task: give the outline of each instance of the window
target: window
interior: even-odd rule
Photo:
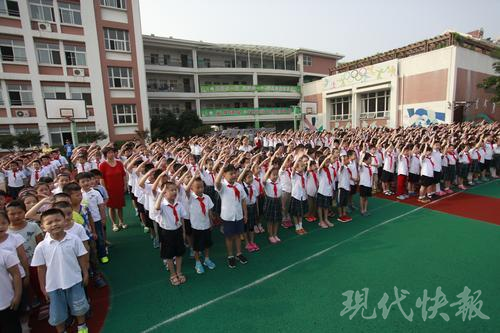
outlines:
[[[0,106],[3,106],[4,104],[2,96],[2,91],[0,88]]]
[[[54,2],[51,0],[29,0],[30,11],[31,13],[31,18],[35,20],[47,21],[54,22],[54,11],[52,6]]]
[[[38,63],[41,64],[61,64],[60,52],[59,51],[59,45],[57,44],[37,43],[35,44],[37,51]]]
[[[304,55],[303,58],[303,62],[304,66],[312,66],[312,57],[308,55]]]
[[[80,9],[80,5],[79,4],[71,3],[59,3],[58,5],[59,9],[61,22],[64,23],[78,25],[82,25]]]
[[[66,99],[66,92],[65,87],[61,86],[43,86],[42,89],[43,97],[46,99],[57,99],[62,100]]]
[[[230,68],[232,64],[230,60],[226,60],[225,59],[224,64],[226,68]]]
[[[383,90],[385,91],[380,91],[362,94],[361,97],[361,111],[360,118],[385,118],[389,116],[390,90]]]
[[[69,66],[86,66],[86,58],[85,47],[82,46],[64,45],[66,64]]]
[[[126,0],[101,0],[100,2],[102,6],[112,7],[122,9],[126,9]]]
[[[12,40],[0,39],[0,45],[1,61],[25,61],[27,60],[23,41],[19,40]]]
[[[209,68],[211,67],[210,60],[209,58],[204,58],[203,61],[204,67]]]
[[[350,96],[342,96],[344,97],[340,97],[332,99],[332,109],[331,120],[337,121],[338,120],[347,120],[351,118],[351,105],[352,97]]]
[[[153,64],[157,64],[155,65],[159,64],[159,55],[157,54],[151,54],[150,57],[150,63]]]
[[[135,105],[131,104],[115,104],[111,107],[113,107],[113,122],[115,125],[124,124],[137,124],[137,120],[136,109]]]
[[[109,81],[110,87],[117,88],[133,88],[132,68],[123,67],[109,67],[108,69]]]
[[[105,49],[109,50],[126,51],[130,51],[129,35],[128,31],[124,30],[107,28],[104,28],[104,33]]]
[[[9,0],[0,0],[0,15],[5,15],[18,17],[20,16],[19,9],[17,1]]]
[[[33,105],[32,90],[31,85],[27,84],[8,84],[8,93],[11,105],[14,106],[29,105]]]
[[[164,65],[169,65],[171,61],[171,59],[170,55],[166,54],[165,55],[164,53],[163,58]]]
[[[86,107],[94,105],[92,103],[91,92],[90,87],[70,87],[70,94],[72,99],[81,99],[85,100]]]
[[[37,127],[15,127],[15,129],[14,129],[16,134],[20,134],[28,132],[31,133],[38,133],[39,135],[39,128]]]

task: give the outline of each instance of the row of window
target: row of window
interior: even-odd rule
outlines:
[[[12,106],[30,106],[34,104],[32,94],[32,88],[30,84],[8,84],[7,88],[10,104]],[[69,87],[69,94],[71,99],[81,99],[85,100],[87,106],[92,106],[91,92],[89,87]],[[46,86],[42,88],[43,97],[50,99],[66,99],[66,91],[65,87],[59,86]],[[0,105],[3,105],[2,95],[0,89]]]
[[[55,17],[53,5],[53,0],[29,0],[29,6],[31,18],[35,20],[54,22],[55,21]],[[59,13],[60,21],[65,24],[82,25],[81,12],[80,8],[80,4],[74,3],[58,2]]]
[[[390,98],[390,91],[386,90],[361,94],[361,108],[360,117],[361,119],[376,118],[385,118],[389,116]],[[352,96],[341,96],[331,100],[332,113],[331,114],[331,120],[347,120],[352,118]]]

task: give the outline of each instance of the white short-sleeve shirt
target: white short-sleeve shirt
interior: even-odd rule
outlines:
[[[23,246],[24,242],[24,237],[18,234],[8,234],[8,235],[7,239],[0,243],[0,249],[2,249],[8,251],[12,253],[17,257],[17,249],[19,246]],[[19,268],[21,273],[21,277],[24,278],[25,276],[25,271],[22,265],[20,264],[19,263]]]
[[[98,221],[102,220],[102,218],[99,209],[99,205],[103,204],[104,203],[102,195],[97,190],[93,189],[91,189],[87,192],[85,192],[82,188],[82,202],[84,202],[87,206],[88,207],[92,217],[94,221]]]
[[[46,278],[46,291],[49,292],[59,289],[67,289],[82,281],[82,275],[80,266],[78,261],[78,257],[84,256],[87,252],[82,241],[74,235],[66,233],[63,239],[59,241],[52,238],[50,235],[37,245],[31,265],[34,267],[46,265],[47,269]]]
[[[190,216],[190,220],[192,228],[196,230],[205,230],[209,229],[211,225],[209,215],[209,210],[213,208],[214,204],[211,199],[208,195],[204,194],[199,198],[195,193],[191,193],[189,199],[188,204]],[[205,207],[205,213],[203,213],[201,200]]]
[[[220,216],[222,220],[229,221],[238,221],[243,219],[243,213],[242,204],[243,200],[246,200],[246,194],[241,184],[237,183],[232,184],[236,187],[239,197],[237,197],[236,192],[233,188],[227,187],[230,186],[227,181],[224,178],[221,183],[220,189],[215,188],[219,193],[221,200],[221,212]]]
[[[11,252],[6,250],[0,249],[0,311],[4,310],[10,307],[11,302],[14,297],[14,291],[11,277],[8,271],[12,267],[20,264],[19,260],[17,256]]]

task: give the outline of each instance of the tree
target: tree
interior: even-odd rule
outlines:
[[[201,119],[197,115],[196,111],[189,110],[181,113],[178,119],[172,112],[168,112],[162,115],[152,117],[151,126],[151,132],[153,140],[166,138],[171,136],[180,137],[187,137],[195,135],[202,135],[208,133],[211,129],[209,125],[204,125]]]
[[[101,130],[99,130],[95,132],[82,132],[78,133],[78,141],[84,143],[88,143],[107,139],[107,137],[106,133]]]
[[[179,125],[178,127],[180,131],[179,136],[185,136],[187,137],[193,135],[193,129],[198,128],[203,125],[202,121],[198,116],[196,112],[192,110],[188,110],[183,112],[182,112],[178,119]]]
[[[494,95],[491,99],[491,102],[495,102],[495,103],[500,101],[500,49],[496,49],[496,50],[492,52],[491,56],[498,60],[493,64],[493,69],[497,75],[493,75],[488,77],[482,82],[477,86],[484,89],[488,92],[490,92]]]
[[[31,147],[40,145],[42,136],[39,132],[35,132],[25,131],[15,135],[15,145],[19,148],[23,149]]]
[[[1,135],[0,138],[0,148],[2,149],[6,149],[11,150],[14,148],[16,140],[16,137],[13,135],[7,134],[9,135]]]
[[[175,116],[172,112],[166,112],[168,113],[158,116],[152,117],[151,123],[152,139],[160,139],[165,138],[171,136],[177,136],[178,130],[178,122]]]

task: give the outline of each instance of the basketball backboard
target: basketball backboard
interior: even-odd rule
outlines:
[[[45,99],[46,115],[47,119],[61,119],[65,118],[76,119],[87,119],[87,112],[86,107],[85,100],[81,99]]]

